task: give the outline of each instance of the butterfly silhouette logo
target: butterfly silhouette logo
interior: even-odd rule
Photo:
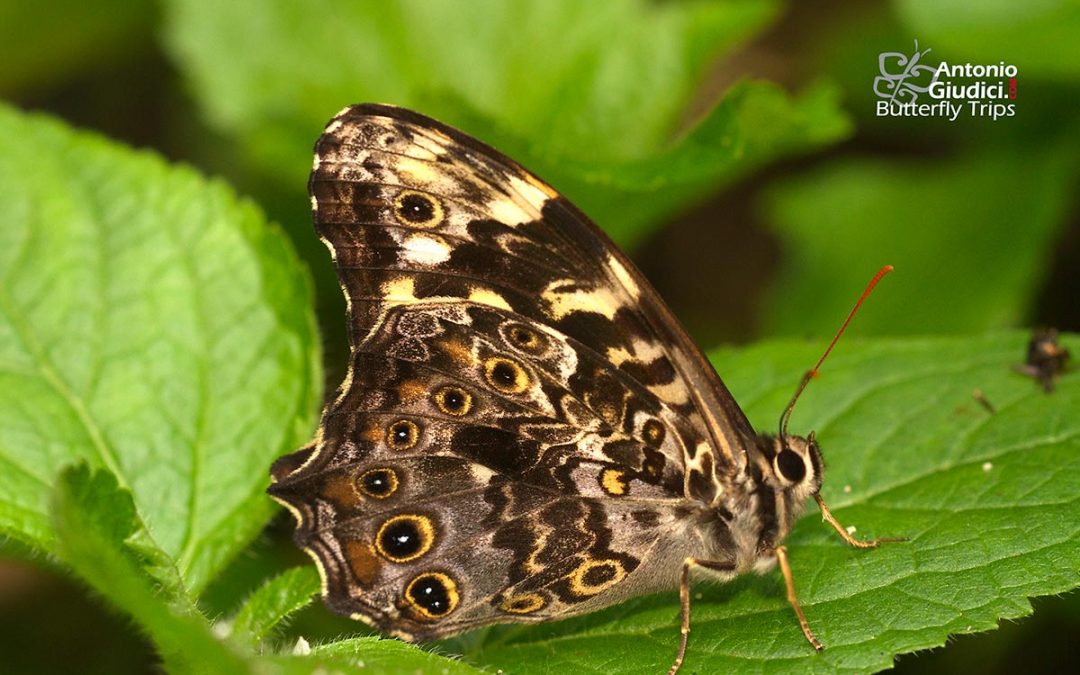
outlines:
[[[884,52],[879,55],[879,65],[880,75],[875,78],[873,83],[874,93],[881,98],[900,103],[915,103],[921,94],[927,92],[933,83],[937,81],[937,70],[932,66],[920,63],[921,59],[931,51],[929,48],[920,52],[917,39],[914,51],[910,56],[900,52]]]

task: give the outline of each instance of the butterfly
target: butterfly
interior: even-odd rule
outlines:
[[[679,669],[688,647],[691,572],[722,580],[780,565],[802,632],[820,649],[798,604],[782,541],[811,496],[818,500],[824,517],[853,546],[877,546],[853,539],[821,502],[822,460],[816,440],[786,434],[786,414],[779,437],[756,432],[718,375],[641,273],[598,227],[557,191],[509,158],[456,129],[410,110],[367,103],[348,107],[335,116],[317,142],[309,187],[316,231],[329,249],[347,302],[351,354],[345,379],[328,400],[312,443],[272,465],[269,493],[296,516],[295,542],[314,559],[322,575],[324,600],[330,608],[406,640],[429,640],[496,623],[548,621],[583,614],[644,594],[679,588],[682,635],[671,673]]]

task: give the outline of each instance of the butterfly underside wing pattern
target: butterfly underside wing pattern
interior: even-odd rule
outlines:
[[[296,540],[319,564],[327,606],[408,640],[433,639],[492,623],[545,621],[589,612],[644,593],[684,586],[690,566],[706,567],[721,579],[776,563],[776,549],[808,498],[820,489],[821,463],[814,441],[788,436],[784,442],[756,434],[723,383],[642,275],[594,224],[556,191],[510,159],[451,127],[405,109],[369,104],[347,107],[332,120],[319,140],[309,186],[316,230],[330,250],[348,305],[351,354],[347,376],[327,403],[313,443],[273,465],[271,494],[297,518]]]

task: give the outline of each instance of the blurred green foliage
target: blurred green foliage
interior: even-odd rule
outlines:
[[[0,92],[10,93],[42,91],[65,83],[90,68],[109,65],[134,56],[146,42],[152,41],[152,29],[157,12],[155,3],[138,0],[102,0],[93,4],[74,0],[53,0],[47,3],[20,2],[16,0],[7,0],[0,4]]]
[[[813,72],[828,74],[841,85],[868,147],[892,149],[890,154],[851,152],[770,185],[761,202],[765,220],[782,240],[784,262],[761,317],[768,333],[826,335],[865,278],[882,263],[894,264],[897,270],[853,327],[853,333],[884,334],[959,332],[1021,325],[1030,320],[1040,291],[1049,278],[1053,256],[1069,224],[1077,222],[1076,184],[1080,178],[1080,110],[1074,105],[1080,88],[1080,73],[1069,74],[1075,31],[1065,29],[1079,19],[1074,3],[969,3],[908,0],[856,14],[825,29],[820,39],[825,46],[811,55]],[[879,51],[911,52],[914,38],[929,52],[922,61],[936,68],[939,62],[1017,65],[1017,116],[994,121],[961,115],[958,119],[876,117],[872,86]],[[827,310],[812,316],[800,310],[809,304]],[[1079,290],[1073,286],[1060,294],[1065,298]]]
[[[859,315],[856,332],[886,334],[954,333],[1022,324],[1028,307],[1047,277],[1046,257],[1068,215],[1078,155],[1073,142],[1066,145],[965,153],[945,161],[844,159],[786,181],[768,195],[769,217],[790,252],[767,304],[768,330],[775,333],[824,335],[833,330],[862,284],[882,261],[893,264],[898,270]],[[809,315],[799,309],[813,305],[819,310]]]
[[[928,45],[932,41],[957,60],[994,64],[1004,60],[1018,63],[1026,81],[1036,82],[1058,78],[1075,82],[1080,76],[1080,43],[1076,40],[1080,31],[1080,4],[1067,0],[1046,0],[1022,3],[994,0],[972,3],[961,0],[898,0],[896,8],[904,24],[912,34],[921,35]]]
[[[331,372],[342,351],[340,297],[325,252],[311,234],[304,187],[312,142],[331,115],[346,104],[374,99],[420,109],[498,146],[566,193],[622,244],[648,250],[668,247],[673,220],[693,210],[705,231],[743,215],[772,235],[776,261],[768,272],[701,265],[683,290],[724,306],[718,274],[767,278],[745,334],[819,336],[830,334],[868,276],[884,262],[898,267],[852,326],[863,335],[967,334],[966,339],[880,340],[845,346],[801,404],[793,423],[827,438],[832,504],[877,529],[901,527],[917,541],[866,557],[840,547],[808,517],[791,537],[794,566],[811,620],[826,639],[845,642],[811,663],[775,579],[739,579],[698,604],[690,657],[711,668],[870,670],[886,666],[894,654],[942,644],[949,633],[980,630],[1030,611],[1025,596],[1066,591],[1076,580],[1075,375],[1049,400],[1007,368],[1022,357],[1022,333],[981,334],[1038,320],[1077,329],[1078,223],[1080,8],[1068,0],[969,3],[919,0],[783,3],[778,0],[569,0],[329,2],[187,0],[25,3],[0,1],[0,95],[180,156],[246,191],[287,231],[315,278]],[[395,641],[361,638],[315,644],[315,656],[292,656],[299,635],[321,640],[366,630],[308,605],[318,580],[287,542],[284,519],[253,543],[273,508],[261,492],[269,460],[302,441],[318,401],[320,352],[305,273],[276,229],[222,184],[4,107],[0,122],[0,398],[0,522],[7,554],[70,570],[133,620],[171,671],[308,672],[317,667],[392,672],[474,668]],[[483,632],[446,642],[440,649],[514,669],[665,667],[676,630],[674,599],[659,595],[566,623]],[[878,118],[871,86],[880,52],[910,50],[916,38],[931,62],[1015,63],[1020,71],[1016,117],[995,121]],[[716,355],[720,370],[754,421],[767,429],[819,347],[780,341]],[[945,654],[996,655],[985,669],[1053,662],[1056,632],[1045,623],[1027,633],[962,641]],[[1067,626],[1080,623],[1076,600],[1039,610]],[[988,420],[967,396],[974,386],[986,391],[1001,413]],[[871,630],[865,618],[884,602],[893,614]],[[42,670],[20,651],[4,669]],[[91,647],[116,659],[108,639]],[[0,627],[27,623],[0,613]]]
[[[710,64],[763,26],[780,8],[774,0],[654,3],[636,0],[591,3],[563,0],[468,3],[422,0],[360,3],[267,1],[220,3],[203,0],[177,0],[168,4],[166,36],[172,53],[189,78],[197,100],[216,129],[240,140],[249,160],[271,179],[293,191],[305,183],[312,133],[348,102],[379,101],[412,107],[484,138],[565,192],[622,243],[635,241],[704,191],[780,155],[816,147],[843,136],[849,129],[829,90],[815,90],[795,101],[767,83],[747,83],[688,129],[687,111]]]

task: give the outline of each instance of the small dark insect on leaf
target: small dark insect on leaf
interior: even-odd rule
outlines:
[[[1053,328],[1036,328],[1028,344],[1026,363],[1013,366],[1020,373],[1036,379],[1047,393],[1053,392],[1054,382],[1057,376],[1065,372],[1070,355],[1069,351],[1058,343],[1058,331]]]

